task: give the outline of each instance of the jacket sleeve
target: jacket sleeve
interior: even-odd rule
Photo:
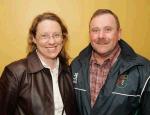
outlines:
[[[147,78],[147,83],[144,91],[141,98],[141,114],[139,115],[150,115],[150,75],[148,79]]]
[[[15,77],[15,75],[11,70],[6,67],[5,68],[1,76],[0,81],[0,115],[11,115],[9,114],[13,115],[15,111],[17,98],[18,82],[17,77]]]

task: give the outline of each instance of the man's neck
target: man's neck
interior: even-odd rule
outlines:
[[[105,54],[100,54],[94,50],[92,52],[93,58],[95,58],[97,62],[97,63],[101,64],[105,63],[103,62],[109,59],[111,60],[113,57],[117,57],[115,55],[119,56],[118,55],[120,54],[120,50],[121,50],[119,45],[115,45],[117,46],[111,51]]]

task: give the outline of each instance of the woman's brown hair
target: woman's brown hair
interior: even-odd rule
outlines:
[[[55,14],[50,12],[46,12],[44,13],[43,13],[34,18],[34,19],[31,26],[29,30],[28,41],[28,52],[30,53],[34,51],[35,49],[36,51],[36,45],[33,41],[33,38],[35,38],[37,30],[37,28],[38,24],[44,20],[52,20],[58,22],[61,28],[63,37],[63,42],[64,40],[63,44],[64,44],[62,49],[59,55],[60,61],[62,60],[64,62],[68,64],[69,57],[66,51],[66,44],[68,40],[68,31],[66,27],[59,17]]]

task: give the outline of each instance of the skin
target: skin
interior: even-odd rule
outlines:
[[[114,49],[118,43],[119,38],[120,40],[121,29],[117,29],[117,26],[115,18],[110,14],[102,14],[97,16],[92,19],[90,25],[90,29],[89,33],[90,39],[91,44],[94,50],[96,55],[95,56],[101,60],[101,62],[103,61],[110,56]]]
[[[51,20],[47,20],[49,19],[45,20],[44,20],[38,24],[37,28],[37,32],[35,33],[37,33],[35,38],[33,38],[33,42],[36,44],[37,48],[38,55],[39,55],[42,60],[52,68],[56,67],[55,66],[57,57],[59,53],[60,53],[63,46],[63,39],[61,36],[59,39],[55,39],[52,37],[54,33],[62,33],[61,28],[58,22]],[[44,36],[42,35],[47,35],[49,36],[48,40],[43,40],[41,36]]]

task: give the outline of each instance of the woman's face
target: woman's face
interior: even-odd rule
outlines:
[[[36,44],[38,53],[42,56],[42,58],[50,60],[48,59],[51,59],[52,60],[57,58],[58,54],[61,52],[63,45],[63,39],[61,27],[59,23],[53,20],[52,20],[47,19],[42,21],[37,25],[37,29],[35,38],[33,38],[33,42]]]

